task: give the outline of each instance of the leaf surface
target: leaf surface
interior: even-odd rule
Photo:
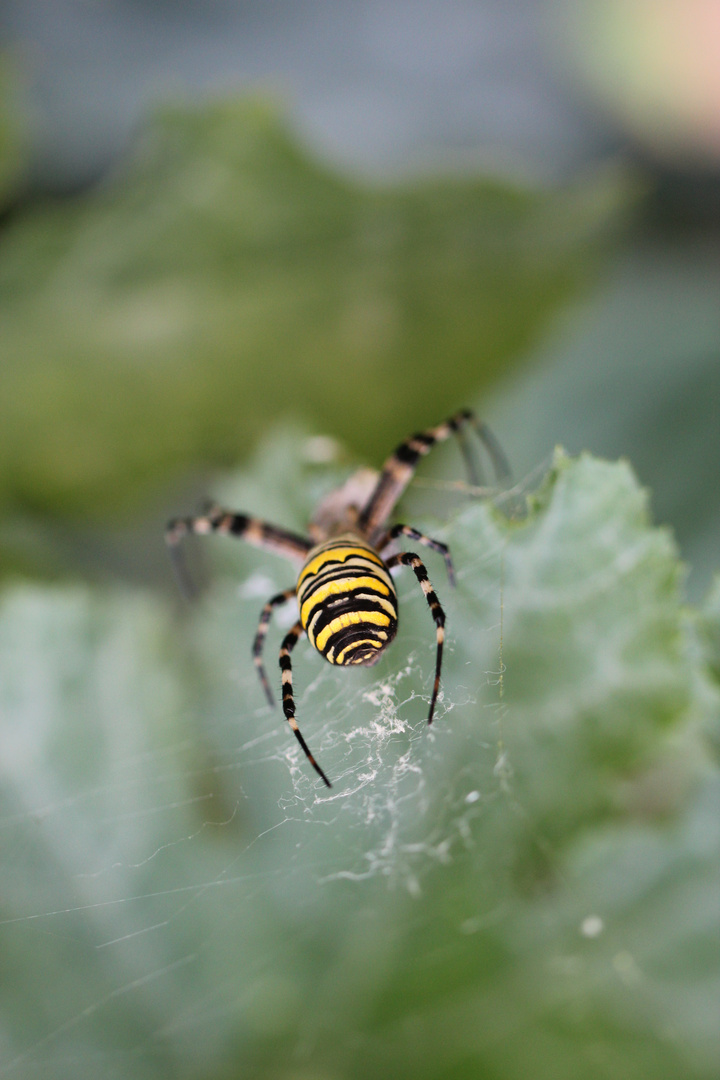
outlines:
[[[98,1076],[180,1077],[265,1076],[561,1077],[712,1078],[717,1063],[719,779],[706,735],[717,722],[720,693],[709,662],[716,603],[701,616],[682,605],[682,572],[671,536],[648,521],[647,499],[627,465],[558,455],[526,517],[509,519],[489,503],[468,503],[444,526],[426,520],[425,529],[451,544],[459,579],[454,593],[428,553],[432,579],[448,616],[449,637],[440,708],[430,731],[425,721],[433,664],[432,619],[413,577],[400,578],[401,634],[376,669],[336,671],[301,642],[294,654],[300,727],[335,785],[329,793],[317,780],[278,711],[266,707],[249,658],[261,603],[293,578],[283,562],[219,539],[212,588],[183,618],[150,595],[35,587],[6,589],[0,610],[0,762],[4,882],[2,924],[3,1075]],[[289,436],[277,435],[246,474],[227,481],[221,495],[243,500],[256,490],[262,513],[287,487],[300,520],[316,497],[316,476],[289,460],[275,492],[265,481]],[[275,627],[268,644],[270,671],[281,631]]]

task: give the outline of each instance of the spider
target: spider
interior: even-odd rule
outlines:
[[[472,424],[490,456],[499,484],[510,476],[506,458],[491,431],[470,410],[462,410],[438,426],[416,434],[400,444],[378,473],[363,469],[321,503],[304,537],[243,514],[213,506],[201,516],[174,519],[167,525],[166,536],[181,585],[187,592],[189,583],[179,556],[178,542],[189,533],[231,535],[299,562],[301,567],[296,586],[274,595],[263,607],[253,647],[254,662],[269,704],[275,705],[263,662],[263,648],[274,608],[296,597],[300,616],[283,640],[279,656],[284,714],[309,761],[329,789],[331,782],[312,754],[298,726],[292,684],[291,653],[303,633],[326,661],[338,665],[374,665],[394,638],[398,627],[398,597],[390,572],[396,566],[411,567],[427,601],[436,627],[436,666],[427,724],[432,723],[441,677],[445,615],[419,556],[413,552],[387,553],[388,547],[402,535],[443,556],[451,585],[456,582],[449,547],[402,523],[388,527],[388,518],[410,482],[421,459],[438,443],[456,433],[474,483],[478,479],[464,439],[465,428]]]

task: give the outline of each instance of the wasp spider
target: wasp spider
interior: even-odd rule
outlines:
[[[499,482],[507,479],[509,471],[504,454],[486,425],[465,409],[438,426],[414,435],[397,447],[378,473],[363,469],[321,504],[304,537],[245,515],[214,507],[201,516],[171,520],[165,533],[181,583],[187,583],[177,544],[187,533],[206,534],[215,532],[233,536],[283,555],[302,564],[296,586],[272,597],[263,608],[253,648],[254,661],[269,704],[275,704],[263,663],[263,647],[274,607],[296,598],[300,617],[283,640],[280,652],[283,712],[309,761],[327,786],[331,783],[311,753],[297,725],[292,684],[291,652],[304,632],[312,645],[332,665],[374,665],[396,635],[398,624],[398,597],[390,572],[396,566],[411,567],[423,592],[436,626],[436,666],[428,718],[431,724],[440,685],[445,616],[420,557],[414,552],[388,553],[387,548],[400,537],[406,537],[440,554],[444,558],[450,582],[454,584],[453,564],[447,546],[402,523],[388,527],[387,520],[412,478],[420,460],[436,444],[457,433],[474,482],[478,481],[463,436],[467,426],[472,424],[488,451]]]

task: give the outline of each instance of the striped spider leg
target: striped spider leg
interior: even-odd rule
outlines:
[[[382,551],[397,537],[406,536],[441,554],[444,558],[450,583],[455,586],[454,566],[447,545],[426,536],[410,526],[398,524],[383,532],[388,518],[412,479],[420,461],[435,445],[448,439],[454,434],[458,437],[472,483],[477,486],[481,479],[465,437],[467,426],[473,426],[492,461],[498,483],[506,481],[510,475],[509,465],[502,449],[488,426],[470,410],[462,410],[438,426],[416,434],[400,444],[385,463],[375,487],[358,520],[358,529]],[[445,614],[429,581],[425,566],[416,554],[410,552],[392,556],[385,562],[388,568],[398,565],[411,566],[426,597],[436,624],[437,645],[435,677],[429,712],[428,723],[432,722],[440,684],[444,638]]]
[[[386,565],[389,569],[397,565],[408,566],[412,568],[424,594],[436,625],[436,670],[428,717],[428,726],[432,723],[440,685],[444,641],[445,613],[429,580],[426,568],[416,553],[410,552],[402,552],[389,558]]]
[[[284,714],[310,763],[328,788],[332,787],[331,783],[311,752],[300,731],[295,716],[295,706],[292,685],[292,671],[290,654],[297,642],[304,632],[302,621],[297,621],[284,639],[281,646],[279,659],[282,675],[282,701]]]
[[[254,546],[272,551],[292,559],[304,559],[313,546],[313,541],[299,535],[248,516],[230,511],[213,505],[201,516],[171,519],[166,528],[165,536],[178,582],[184,595],[191,597],[195,594],[195,588],[188,575],[179,545],[182,539],[190,534],[205,535],[216,533],[242,539]]]
[[[442,542],[429,538],[412,527],[404,524],[396,524],[389,530],[384,538],[379,542],[378,549],[382,553],[391,542],[400,536],[404,536],[414,540],[442,555],[445,561],[447,573],[450,584],[454,587],[456,582],[453,562],[448,547]]]
[[[438,426],[416,434],[399,445],[385,463],[375,488],[358,520],[358,529],[372,542],[377,542],[380,533],[397,503],[411,481],[420,461],[437,443],[445,441],[453,434],[457,435],[468,466],[471,482],[476,483],[479,477],[464,436],[467,425],[473,426],[491,458],[498,482],[505,482],[510,477],[510,469],[502,449],[487,425],[476,417],[472,410],[462,410]]]
[[[444,638],[445,613],[429,580],[426,568],[418,555],[410,551],[385,558],[387,568],[404,565],[412,568],[423,591],[436,624],[436,638],[437,642],[435,678],[428,717],[428,725],[432,722],[440,684]],[[412,527],[402,524],[395,524],[386,534],[379,543],[379,549],[384,558],[385,549],[399,536],[405,536],[418,542],[443,556],[450,584],[454,587],[456,583],[453,562],[447,545],[424,535]]]
[[[192,596],[194,589],[180,554],[179,543],[188,534],[208,535],[215,532],[243,539],[255,546],[270,550],[293,559],[305,559],[313,546],[313,541],[253,518],[212,506],[205,514],[196,517],[175,519],[169,522],[165,534],[181,589],[186,596]],[[310,751],[295,720],[289,654],[303,631],[299,622],[284,640],[280,655],[280,665],[282,673],[283,703],[285,714],[306,756],[328,787],[330,782]],[[292,588],[274,596],[263,608],[253,646],[253,659],[270,706],[275,704],[263,663],[262,652],[273,609],[296,595],[296,589]],[[285,702],[288,696],[291,708]]]
[[[296,595],[296,589],[292,588],[284,591],[271,598],[264,606],[262,610],[259,623],[253,645],[253,657],[256,668],[267,699],[270,706],[275,706],[275,701],[267,677],[263,661],[263,652],[265,641],[272,615],[272,611],[275,607],[287,602]]]

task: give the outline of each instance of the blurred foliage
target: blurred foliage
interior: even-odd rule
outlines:
[[[0,510],[98,520],[127,508],[187,470],[237,461],[276,416],[299,413],[370,460],[415,428],[449,413],[510,367],[564,303],[586,283],[629,197],[628,183],[613,172],[566,191],[523,191],[472,176],[372,186],[336,173],[307,157],[272,104],[242,99],[199,108],[167,108],[139,140],[124,173],[82,197],[25,209],[6,223],[0,255],[0,428]]]
[[[720,234],[688,237],[684,243],[634,238],[580,316],[559,326],[533,357],[533,363],[478,404],[509,445],[513,466],[519,476],[535,467],[557,442],[574,454],[586,449],[606,458],[628,457],[641,480],[652,492],[655,519],[671,525],[685,559],[690,565],[689,593],[696,602],[704,596],[718,567],[720,544],[720,489],[717,482],[720,441]]]
[[[704,740],[720,712],[720,689],[708,666],[717,642],[717,595],[703,614],[682,605],[682,572],[670,534],[649,524],[646,497],[627,466],[559,455],[523,520],[512,520],[488,503],[467,504],[445,529],[428,520],[423,527],[450,542],[459,574],[455,593],[441,579],[441,560],[428,560],[449,620],[442,700],[431,732],[424,720],[433,665],[433,626],[417,583],[401,576],[401,634],[372,671],[334,670],[301,642],[295,654],[300,726],[336,786],[328,793],[310,769],[278,710],[265,707],[249,654],[260,608],[267,595],[293,580],[279,559],[218,539],[205,544],[219,556],[213,587],[182,623],[158,598],[136,593],[20,586],[5,591],[0,614],[2,833],[2,1056],[8,1076],[183,1078],[258,1077],[537,1078],[710,1080],[717,1075],[719,777]],[[282,431],[267,441],[249,472],[227,481],[220,495],[269,513],[283,503],[290,526],[306,518],[324,480],[290,453],[298,433]]]
[[[14,64],[9,58],[0,54],[0,212],[4,211],[16,196],[26,163],[26,157],[20,115],[18,80]]]

